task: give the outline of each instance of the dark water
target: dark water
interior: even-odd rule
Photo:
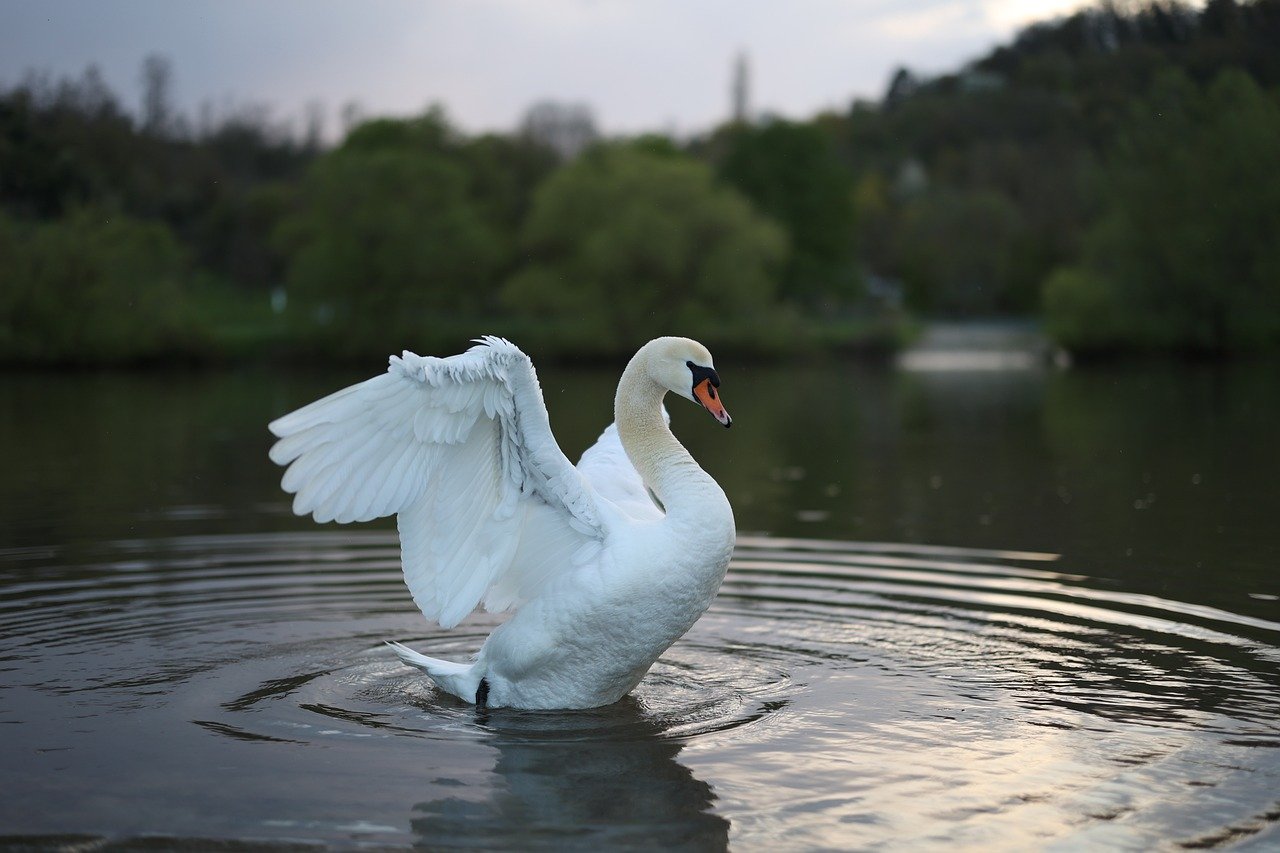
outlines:
[[[1101,372],[904,373],[843,366],[773,369],[720,364],[735,428],[727,433],[682,401],[672,402],[676,430],[728,491],[743,538],[718,602],[624,703],[587,713],[480,713],[438,694],[380,645],[392,637],[445,657],[471,653],[495,622],[483,614],[442,633],[417,614],[399,578],[396,542],[388,526],[322,527],[291,517],[266,456],[266,420],[359,375],[4,375],[0,388],[0,844],[88,849],[197,847],[236,841],[382,847],[800,849],[1280,847],[1280,396],[1274,367],[1150,367]],[[544,370],[554,428],[574,457],[608,419],[613,375]]]

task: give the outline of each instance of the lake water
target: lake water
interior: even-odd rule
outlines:
[[[777,849],[1280,848],[1280,396],[1275,365],[1133,367],[1100,371],[899,371],[855,365],[765,367],[720,360],[724,395],[736,425],[728,432],[679,399],[671,402],[675,429],[734,502],[742,539],[719,599],[626,701],[594,712],[479,712],[438,693],[381,645],[394,638],[444,658],[472,653],[496,620],[480,613],[448,633],[424,623],[399,579],[397,543],[389,525],[321,526],[291,516],[266,452],[268,419],[371,372],[279,375],[272,373],[3,375],[0,395],[0,845],[82,849],[312,843],[354,847]],[[543,370],[553,427],[574,459],[607,422],[616,372]]]

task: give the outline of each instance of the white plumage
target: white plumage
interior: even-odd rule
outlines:
[[[391,643],[404,662],[426,671],[441,687],[468,701],[523,708],[582,708],[614,702],[636,685],[659,655],[706,610],[722,579],[735,540],[732,512],[722,491],[671,435],[661,401],[667,390],[701,403],[727,426],[730,422],[715,390],[719,381],[706,348],[686,338],[659,338],[640,349],[623,374],[615,401],[615,421],[574,467],[555,443],[533,365],[525,354],[505,339],[486,337],[466,353],[443,359],[406,353],[391,359],[387,373],[332,394],[269,424],[278,440],[269,453],[275,463],[288,466],[281,485],[294,495],[293,512],[343,524],[397,514],[405,582],[426,618],[451,628],[482,603],[491,611],[517,610],[487,640],[472,664],[438,661]]]

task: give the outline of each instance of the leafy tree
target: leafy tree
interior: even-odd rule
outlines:
[[[457,168],[464,181],[464,192],[492,234],[495,249],[501,258],[501,273],[506,274],[516,259],[517,233],[528,212],[534,189],[558,164],[558,155],[553,149],[524,135],[504,136],[489,134],[472,139],[465,138],[451,127],[443,108],[434,106],[421,116],[409,119],[377,119],[355,128],[344,143],[343,149],[349,151],[391,151],[448,162]]]
[[[204,268],[218,274],[239,290],[259,294],[279,285],[285,278],[286,260],[280,247],[270,237],[289,212],[294,196],[294,188],[288,181],[256,184],[242,192],[229,193],[211,205],[200,223],[200,232],[195,242],[202,252],[197,259]]]
[[[760,126],[729,125],[718,144],[723,150],[718,167],[720,176],[750,199],[758,209],[785,227],[791,241],[791,253],[785,273],[782,296],[812,306],[823,302],[846,301],[860,294],[854,259],[854,177],[840,160],[824,133],[817,126],[776,120]]]
[[[345,146],[318,159],[302,183],[294,210],[281,224],[278,238],[288,257],[289,310],[302,331],[339,355],[413,344],[418,333],[428,325],[473,315],[489,307],[489,288],[501,259],[494,235],[468,194],[467,172],[451,157],[421,145],[370,143],[378,135],[399,135],[408,129],[380,121],[355,133]]]
[[[258,291],[274,283],[262,270],[276,266],[268,240],[275,220],[266,218],[258,193],[261,189],[295,181],[314,153],[293,142],[286,131],[270,123],[267,109],[239,108],[218,122],[206,121],[199,139],[177,133],[185,124],[168,103],[169,65],[151,56],[143,69],[148,81],[146,130],[136,125],[92,66],[80,78],[57,80],[30,74],[20,85],[0,93],[0,209],[22,218],[47,219],[67,216],[72,211],[87,206],[136,218],[164,221],[197,266]]]
[[[386,118],[369,120],[353,128],[344,140],[342,148],[349,151],[405,150],[410,149],[422,152],[439,154],[449,152],[459,140],[454,131],[450,126],[443,108],[437,105],[430,108],[422,115],[408,119],[394,119]]]
[[[616,352],[634,347],[636,341],[662,334],[690,334],[711,341],[748,338],[770,324],[769,312],[776,308],[774,272],[786,255],[786,238],[778,227],[759,216],[739,193],[715,184],[709,168],[680,156],[623,145],[596,147],[550,177],[538,190],[521,239],[531,262],[508,281],[503,294],[506,306],[530,316],[543,319],[582,350]]]
[[[943,189],[922,194],[907,205],[894,240],[899,271],[907,287],[908,302],[916,309],[937,314],[951,315],[999,313],[1026,307],[1010,299],[1014,244],[1020,231],[1018,211],[1003,195],[989,190],[966,192]]]
[[[25,362],[69,361],[94,364],[150,359],[199,347],[181,305],[185,267],[183,251],[163,224],[143,222],[93,209],[81,209],[56,222],[25,224],[0,213],[0,256],[5,259],[0,275],[0,358]]]
[[[1163,76],[1148,100],[1135,109],[1105,168],[1107,209],[1089,232],[1082,265],[1051,277],[1044,292],[1050,329],[1064,344],[1079,348],[1154,347],[1219,352],[1280,344],[1280,176],[1280,105],[1241,71],[1227,71],[1203,90],[1178,72]]]
[[[60,216],[71,209],[91,203],[109,202],[118,196],[122,176],[130,173],[135,136],[131,121],[102,80],[97,68],[89,67],[80,79],[54,82],[32,75],[21,85],[0,95],[0,208],[17,215],[44,218]]]
[[[1105,188],[1095,190],[1090,179],[1102,156],[1129,127],[1134,102],[1143,99],[1161,73],[1175,67],[1198,85],[1207,85],[1226,69],[1243,69],[1261,88],[1272,89],[1280,84],[1280,0],[1215,0],[1200,10],[1179,2],[1104,2],[1063,18],[1032,25],[1013,40],[955,72],[928,79],[898,73],[880,104],[855,103],[846,114],[821,119],[845,164],[857,174],[859,260],[873,273],[893,279],[911,279],[917,297],[927,290],[922,260],[904,236],[922,224],[922,206],[954,209],[963,202],[982,209],[995,193],[1014,209],[1017,234],[995,246],[990,261],[1002,271],[1000,280],[985,282],[976,302],[950,310],[990,311],[992,302],[1006,310],[1034,310],[1039,287],[1053,270],[1081,258],[1084,234],[1101,219]],[[908,167],[927,177],[927,199],[892,191]],[[936,209],[923,218],[935,222],[946,211]]]
[[[504,136],[488,134],[465,142],[457,149],[456,156],[469,177],[470,194],[485,221],[494,234],[502,260],[501,278],[510,273],[522,260],[518,251],[519,232],[530,210],[535,189],[558,165],[557,156],[553,150],[535,141],[519,136]]]

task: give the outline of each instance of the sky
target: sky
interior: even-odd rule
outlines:
[[[845,110],[854,98],[879,98],[894,70],[902,65],[924,74],[953,70],[1011,37],[1022,25],[1078,9],[1081,0],[580,0],[33,0],[0,0],[0,86],[13,86],[31,69],[77,77],[89,64],[97,65],[109,87],[131,108],[140,102],[140,66],[146,55],[161,54],[173,63],[173,96],[181,111],[195,118],[203,103],[225,113],[234,104],[267,104],[276,119],[300,121],[308,102],[324,108],[326,136],[337,135],[343,105],[357,103],[362,116],[418,114],[433,102],[443,104],[454,123],[470,133],[514,129],[529,106],[543,99],[586,104],[608,135],[656,131],[686,136],[710,129],[729,116],[732,67],[739,53],[749,58],[751,111],[804,119],[826,109]]]

